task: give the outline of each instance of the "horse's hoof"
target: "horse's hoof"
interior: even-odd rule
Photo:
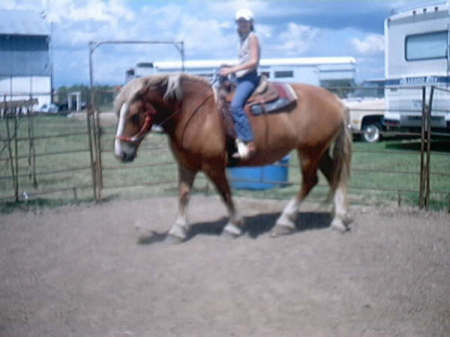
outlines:
[[[296,231],[296,228],[292,226],[287,225],[283,225],[279,224],[281,225],[277,225],[272,229],[271,234],[270,236],[273,238],[277,237],[291,234]]]
[[[242,235],[242,230],[237,226],[231,223],[228,223],[225,227],[223,231],[223,235],[224,235],[231,238],[236,238]]]
[[[352,222],[353,224],[354,219],[348,215],[346,215],[343,220],[344,225],[349,228],[349,226]]]
[[[344,233],[350,230],[350,227],[345,224],[342,220],[338,219],[334,219],[331,224],[331,229],[337,231],[341,233]]]
[[[174,245],[183,243],[186,239],[187,238],[182,238],[172,235],[168,234],[165,240],[167,243],[172,244]]]
[[[175,226],[172,227],[168,233],[168,238],[172,238],[177,241],[179,242],[183,242],[186,238],[187,236],[187,232],[185,228],[184,227],[175,225]]]

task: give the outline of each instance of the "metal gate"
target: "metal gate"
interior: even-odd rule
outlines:
[[[173,183],[177,180],[174,177],[168,180],[161,179],[148,181],[147,179],[142,179],[137,183],[123,183],[115,181],[105,185],[104,179],[105,173],[122,169],[125,167],[111,163],[104,163],[102,154],[111,152],[112,146],[104,146],[106,141],[111,145],[110,139],[114,139],[114,128],[102,126],[100,116],[102,113],[96,105],[95,99],[97,90],[94,85],[94,74],[93,55],[96,49],[103,45],[172,45],[176,48],[180,55],[181,63],[181,67],[180,71],[184,71],[184,41],[121,41],[102,41],[89,43],[89,66],[91,98],[87,114],[87,119],[89,138],[89,143],[91,144],[92,180],[93,194],[96,201],[100,200],[104,189],[110,189],[150,185],[161,185]],[[174,165],[173,160],[165,162],[150,162],[132,165],[135,168],[152,168],[170,165]],[[142,144],[141,151],[159,151],[164,150],[168,151],[167,146]]]
[[[0,201],[21,201],[34,200],[44,195],[67,193],[73,194],[73,199],[77,200],[84,195],[84,191],[92,186],[90,179],[85,179],[83,172],[91,170],[91,162],[85,154],[89,152],[84,121],[67,121],[65,117],[54,115],[45,115],[34,112],[33,108],[39,101],[31,96],[25,100],[16,98],[25,96],[23,94],[12,94],[3,97],[3,102],[0,102],[0,184],[1,188]]]

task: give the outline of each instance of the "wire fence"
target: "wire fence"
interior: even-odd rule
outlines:
[[[113,147],[116,120],[111,110],[111,104],[106,104],[107,108],[94,106],[82,113],[65,116],[41,115],[32,110],[37,102],[31,97],[26,100],[9,97],[0,103],[0,184],[1,188],[0,201],[27,201],[43,196],[79,200],[100,200],[118,194],[134,196],[147,193],[142,187],[154,189],[156,195],[177,193],[177,168],[170,152],[166,137],[158,133],[148,136],[140,148],[138,159],[132,164],[124,166],[116,161],[113,155]],[[390,129],[383,125],[383,118],[390,110],[381,105],[374,107],[364,106],[365,99],[358,105],[347,100],[352,116],[352,129],[356,140],[365,136],[368,122],[380,126],[379,135],[383,141],[371,143],[357,141],[354,145],[352,172],[352,182],[350,186],[351,202],[371,204],[387,200],[401,204],[415,204],[423,208],[450,209],[450,138],[447,132],[436,131],[431,128],[434,95],[436,91],[449,93],[449,89],[434,87],[407,88],[420,93],[421,109],[391,110],[398,113],[413,113],[420,116],[421,128],[404,131]],[[289,164],[273,164],[289,171],[289,179],[284,181],[262,176],[246,182],[283,186],[279,189],[254,192],[236,190],[236,194],[256,197],[289,198],[295,194],[301,181],[299,166],[296,162],[296,155],[292,154]],[[208,193],[213,189],[204,176],[200,176],[194,189]],[[326,183],[320,183],[315,194],[316,200],[322,200],[328,189]],[[243,178],[236,178],[233,183],[243,182]]]

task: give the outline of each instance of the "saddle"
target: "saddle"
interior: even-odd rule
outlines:
[[[261,76],[260,83],[247,101],[244,108],[248,115],[259,116],[268,114],[281,113],[281,110],[295,104],[297,100],[297,96],[291,86],[286,83],[268,81],[265,76]],[[233,98],[235,93],[236,85],[231,81],[224,79],[220,84],[218,91],[219,103],[219,110],[221,111],[228,137],[236,138],[236,133],[234,129],[234,125],[230,107]]]

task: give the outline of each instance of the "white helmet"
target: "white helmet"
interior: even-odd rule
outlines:
[[[238,21],[239,19],[243,19],[247,21],[253,21],[253,14],[250,10],[246,9],[241,9],[237,11],[235,16],[235,20]]]

